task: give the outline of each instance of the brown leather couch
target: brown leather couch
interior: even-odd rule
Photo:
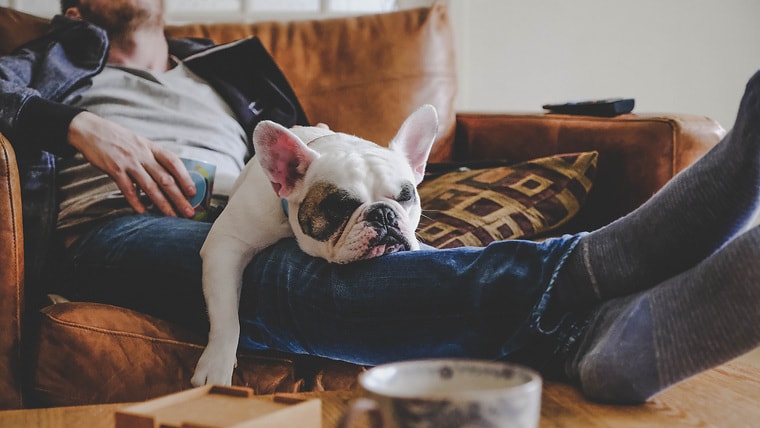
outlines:
[[[380,15],[312,21],[247,24],[197,24],[169,27],[169,36],[206,36],[220,43],[253,35],[259,36],[286,73],[312,121],[328,123],[334,128],[378,141],[388,141],[406,115],[423,103],[435,104],[441,117],[441,132],[432,154],[431,162],[504,159],[519,161],[557,153],[597,150],[600,154],[594,187],[580,214],[561,231],[567,232],[594,229],[634,209],[677,173],[714,145],[725,132],[718,123],[706,117],[675,114],[640,114],[603,118],[542,114],[456,113],[454,107],[457,80],[452,29],[444,5]],[[8,140],[0,135],[0,388],[0,409],[47,405],[67,405],[142,400],[190,387],[189,379],[203,347],[206,332],[190,331],[150,316],[119,307],[84,302],[58,303],[40,309],[23,298],[39,291],[25,289],[23,235],[18,172],[14,152]],[[334,361],[291,355],[241,352],[233,382],[251,387],[258,393],[353,388],[360,367]],[[0,7],[0,53],[5,53],[47,30],[48,21]]]

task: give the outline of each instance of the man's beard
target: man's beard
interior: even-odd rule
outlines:
[[[129,50],[133,42],[132,35],[137,31],[143,29],[155,30],[163,28],[163,16],[160,9],[152,10],[133,4],[135,2],[115,1],[96,2],[94,6],[89,2],[83,2],[79,7],[80,14],[83,19],[105,30],[111,42]]]

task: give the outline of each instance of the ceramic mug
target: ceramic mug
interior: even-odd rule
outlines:
[[[195,185],[196,189],[195,195],[188,200],[196,212],[192,219],[199,220],[205,220],[209,213],[210,207],[216,168],[214,164],[198,160],[186,158],[181,158]]]
[[[373,427],[426,427],[435,428],[458,427],[499,427],[534,428],[538,426],[540,414],[542,379],[538,373],[526,367],[500,362],[457,359],[432,359],[391,363],[375,367],[359,375],[359,383],[363,391],[363,397],[352,402],[338,425],[342,428],[350,427],[359,416],[366,413]]]

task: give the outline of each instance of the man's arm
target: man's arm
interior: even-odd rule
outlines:
[[[140,214],[146,211],[138,196],[138,188],[142,190],[164,215],[190,217],[195,213],[187,198],[195,194],[195,186],[184,165],[175,154],[119,125],[88,112],[84,111],[74,117],[69,126],[68,139],[69,143],[84,155],[89,162],[109,175],[115,182],[131,206]]]
[[[82,110],[49,101],[37,90],[32,87],[35,69],[39,67],[41,61],[38,53],[26,48],[13,55],[0,57],[0,129],[13,143],[16,150],[44,150],[62,156],[73,155],[74,149],[66,143],[69,121]]]
[[[136,187],[142,189],[164,215],[191,217],[194,213],[186,197],[194,195],[195,189],[189,175],[178,157],[147,140],[118,125],[77,108],[47,100],[36,90],[31,88],[34,70],[40,63],[39,54],[31,50],[23,50],[14,55],[0,58],[0,128],[15,144],[24,143],[16,150],[45,150],[60,156],[70,156],[78,150],[95,166],[101,169],[113,179],[131,206],[139,213],[146,211],[138,196]]]

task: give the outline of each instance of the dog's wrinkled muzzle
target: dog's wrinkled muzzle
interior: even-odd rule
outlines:
[[[383,203],[378,203],[369,209],[365,217],[365,221],[374,229],[377,235],[370,241],[368,249],[362,258],[370,258],[395,252],[411,250],[411,244],[401,231],[399,225],[398,215],[392,207]]]

